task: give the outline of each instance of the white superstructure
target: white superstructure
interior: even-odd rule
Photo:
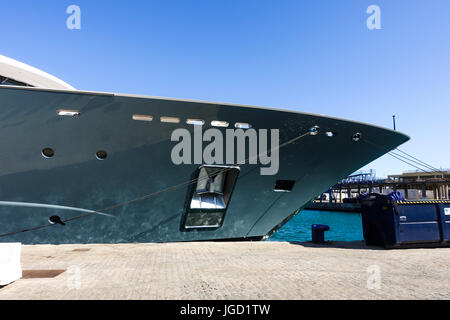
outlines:
[[[2,55],[0,55],[0,84],[24,85],[41,88],[51,89],[72,90],[76,90],[73,87],[61,80],[45,72],[38,69],[15,60]]]

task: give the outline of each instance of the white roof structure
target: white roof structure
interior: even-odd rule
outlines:
[[[76,90],[76,89],[63,81],[49,74],[38,69],[15,60],[2,55],[0,55],[0,84],[3,84],[1,82],[2,77],[3,81],[12,80],[13,83],[18,82],[23,83],[29,86],[41,88],[53,89],[60,90]]]

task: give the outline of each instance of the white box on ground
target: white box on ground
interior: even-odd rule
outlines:
[[[0,287],[11,283],[21,278],[22,276],[22,270],[20,261],[21,257],[21,243],[0,243]]]

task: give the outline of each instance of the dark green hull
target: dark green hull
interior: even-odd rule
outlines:
[[[365,124],[315,115],[260,108],[222,104],[104,94],[5,87],[0,87],[0,167],[0,241],[30,244],[156,242],[238,239],[262,239],[282,225],[310,200],[346,176],[408,140],[407,136],[393,131]],[[221,227],[203,230],[184,230],[183,222],[192,185],[180,185],[194,177],[200,165],[174,165],[171,160],[171,151],[176,143],[170,140],[172,130],[183,127],[193,132],[193,126],[185,123],[188,118],[205,120],[205,131],[213,120],[250,123],[254,129],[280,129],[280,144],[309,131],[311,127],[318,126],[322,129],[317,136],[307,136],[280,149],[278,174],[271,176],[260,175],[259,165],[240,165],[240,172]],[[295,180],[294,189],[288,193],[273,192],[276,180]],[[80,117],[63,117],[56,115],[58,109],[75,109],[81,112]],[[153,122],[133,121],[132,114],[153,115]],[[182,121],[178,124],[159,122],[161,116],[179,117]],[[47,159],[40,154],[44,147],[51,147],[55,152],[54,157]],[[58,215],[67,225],[49,225],[49,217]],[[128,201],[173,187],[179,186],[156,195],[127,204]],[[106,150],[109,156],[102,162],[95,157],[98,150]],[[354,133],[361,133],[363,138],[358,143],[352,140]],[[86,210],[98,210],[105,214],[88,214]],[[43,228],[11,234],[38,226]],[[334,132],[334,137],[327,137],[326,131]],[[86,214],[84,218],[69,220]]]

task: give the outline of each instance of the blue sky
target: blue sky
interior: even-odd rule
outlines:
[[[2,1],[0,13],[2,24],[0,53],[46,71],[83,90],[129,93],[266,106],[322,114],[365,122],[391,128],[393,113],[397,119],[397,129],[411,136],[412,140],[400,148],[437,167],[450,167],[449,129],[450,113],[450,0],[389,0],[327,0],[213,0],[107,1],[101,0],[45,1],[18,1]],[[365,167],[376,169],[379,176],[415,169],[389,156],[385,156]],[[81,30],[66,29],[66,8],[73,3],[81,8]],[[381,8],[381,30],[369,30],[366,25],[368,6],[374,4]]]

